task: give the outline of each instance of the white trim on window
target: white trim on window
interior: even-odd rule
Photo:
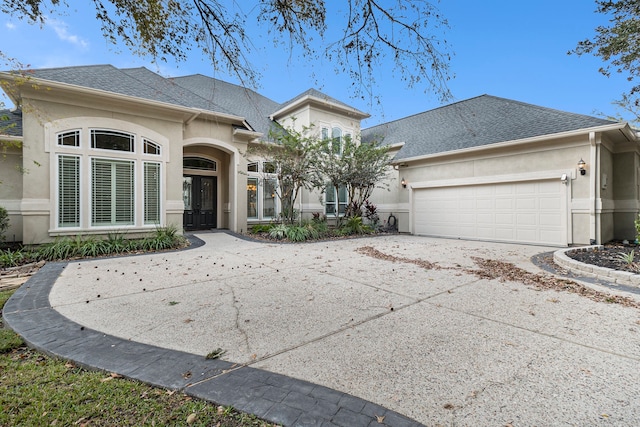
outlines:
[[[81,164],[79,156],[69,155],[59,155],[57,163],[57,178],[56,182],[57,188],[57,208],[56,215],[58,227],[65,228],[76,228],[80,227],[80,212],[81,208],[80,197],[80,184]]]
[[[272,220],[280,214],[280,205],[277,193],[277,176],[274,163],[267,161],[256,161],[247,163],[247,220],[251,222]]]
[[[135,124],[113,119],[83,117],[85,118],[63,119],[45,124],[45,150],[50,153],[51,162],[55,168],[55,179],[51,181],[50,235],[84,232],[88,233],[106,231],[113,229],[134,229],[147,230],[153,226],[162,226],[165,222],[165,165],[169,158],[168,139],[160,134]],[[130,140],[130,151],[104,148],[92,148],[93,136],[103,131],[109,134],[121,135]],[[77,138],[78,143],[59,143],[59,138]],[[116,144],[118,148],[129,149],[125,139],[124,144]]]

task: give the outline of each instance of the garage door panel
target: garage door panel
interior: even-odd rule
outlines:
[[[561,220],[557,215],[551,214],[540,214],[539,217],[539,222],[540,226],[549,226],[556,227],[556,230],[560,229],[562,225]]]
[[[504,226],[505,225],[513,225],[514,223],[514,216],[513,214],[509,214],[497,213],[495,216],[495,224]]]
[[[475,209],[476,207],[475,200],[473,199],[462,199],[460,200],[459,201],[459,207],[461,210],[468,209]]]
[[[556,197],[542,197],[538,200],[540,200],[540,209],[545,210],[549,210],[556,211],[560,208],[561,204],[560,198]]]
[[[524,183],[512,184],[510,185],[515,185],[516,191],[517,194],[522,195],[529,195],[536,194],[537,192],[537,187],[535,183],[526,182],[522,182]]]
[[[566,223],[566,191],[558,180],[549,181],[534,181],[419,189],[414,190],[412,203],[413,221],[413,233],[418,234],[460,238],[465,238],[559,245],[566,245],[567,236]]]
[[[500,199],[496,199],[495,204],[496,209],[499,210],[512,210],[514,205],[514,200],[510,198],[498,198]]]
[[[476,199],[476,209],[483,210],[490,210],[494,209],[495,204],[493,199],[488,199],[483,197],[483,198]]]
[[[541,194],[557,194],[557,182],[551,181],[540,181],[538,184],[538,193]]]
[[[477,224],[479,225],[494,224],[495,218],[495,216],[490,213],[478,213],[476,217],[477,219]],[[475,216],[473,215],[475,214],[471,213],[468,215]]]
[[[528,198],[518,198],[516,201],[516,209],[521,210],[535,210],[536,208],[537,203],[535,198],[526,197]]]
[[[477,229],[477,233],[476,237],[482,239],[494,239],[495,237],[495,228],[479,227]]]

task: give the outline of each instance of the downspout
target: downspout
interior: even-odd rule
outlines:
[[[595,132],[589,132],[590,152],[589,183],[590,203],[590,207],[589,211],[590,215],[590,244],[601,244],[600,215],[598,210],[598,206],[600,194],[598,185],[598,181],[600,156],[600,147]]]

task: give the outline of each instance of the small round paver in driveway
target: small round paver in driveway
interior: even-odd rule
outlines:
[[[50,292],[50,305],[63,316],[88,328],[128,340],[204,356],[215,349],[223,349],[225,361],[298,378],[374,402],[427,425],[639,425],[640,310],[596,301],[571,293],[534,289],[521,283],[487,279],[471,272],[478,269],[473,257],[503,261],[536,274],[543,273],[529,261],[532,256],[553,248],[439,239],[399,235],[303,244],[278,244],[246,241],[225,233],[199,234],[206,244],[200,248],[174,253],[68,263]]]

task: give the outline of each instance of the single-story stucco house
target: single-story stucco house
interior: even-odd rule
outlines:
[[[3,88],[17,108],[5,113],[1,139],[10,142],[0,164],[0,205],[9,210],[11,225],[6,238],[30,244],[51,241],[58,236],[120,233],[141,234],[158,226],[175,225],[184,230],[221,228],[243,233],[254,223],[268,222],[279,214],[270,162],[246,157],[247,148],[266,138],[272,125],[300,127],[312,125],[320,135],[339,139],[349,136],[365,142],[376,139],[390,146],[394,161],[387,188],[376,190],[371,201],[377,205],[383,221],[393,213],[400,232],[447,237],[561,246],[635,238],[634,220],[640,210],[640,148],[637,135],[627,123],[559,111],[507,99],[485,95],[361,130],[361,121],[370,115],[313,89],[281,104],[245,88],[202,75],[166,78],[144,68],[120,69],[107,65],[31,70],[24,73],[1,73]],[[304,217],[320,211],[332,217],[341,213],[344,195],[304,192],[297,207]]]

